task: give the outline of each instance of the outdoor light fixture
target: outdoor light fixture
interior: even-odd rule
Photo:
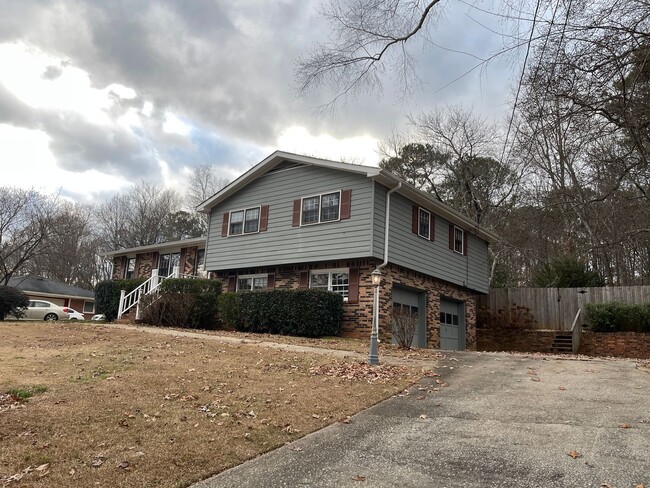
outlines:
[[[379,365],[378,350],[378,333],[379,311],[379,287],[381,282],[382,274],[378,268],[371,273],[372,284],[374,287],[374,297],[373,308],[372,325],[370,341],[369,362],[370,365]]]

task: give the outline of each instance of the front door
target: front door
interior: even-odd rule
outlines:
[[[462,302],[458,302],[442,299],[440,306],[440,349],[447,350],[465,350],[465,332],[464,305]]]

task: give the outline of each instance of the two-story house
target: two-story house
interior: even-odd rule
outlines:
[[[372,321],[373,290],[370,273],[379,266],[383,275],[380,291],[380,339],[390,341],[393,309],[407,307],[419,317],[414,346],[459,350],[475,347],[475,335],[477,296],[488,292],[488,244],[496,239],[495,235],[453,209],[388,172],[377,168],[320,159],[276,151],[199,206],[198,210],[209,214],[210,222],[205,251],[205,269],[224,281],[228,291],[255,290],[275,288],[320,288],[340,293],[345,301],[342,335],[369,338]]]

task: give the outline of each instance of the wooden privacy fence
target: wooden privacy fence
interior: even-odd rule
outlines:
[[[625,287],[562,288],[495,288],[490,290],[489,295],[480,297],[479,304],[480,308],[488,308],[494,312],[500,309],[507,310],[514,305],[528,307],[535,318],[535,324],[531,327],[538,329],[565,330],[569,331],[578,309],[583,309],[580,319],[580,324],[588,323],[588,316],[585,309],[585,305],[591,303],[619,302],[631,304],[640,304],[650,302],[650,286],[629,286]]]

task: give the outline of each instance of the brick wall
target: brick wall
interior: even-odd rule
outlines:
[[[550,353],[552,344],[555,336],[555,331],[551,330],[507,330],[477,329],[477,350],[482,351],[501,351]]]
[[[644,359],[650,359],[650,333],[621,332],[611,333],[596,333],[589,331],[584,331],[582,336],[578,353],[594,356],[607,356],[624,357]]]
[[[181,251],[183,257],[180,264],[180,274],[191,275],[195,274],[195,269],[197,247],[190,247],[188,248],[183,248]]]
[[[381,270],[383,275],[380,291],[379,336],[382,341],[390,342],[392,334],[392,286],[399,285],[426,293],[427,348],[440,348],[439,330],[440,326],[439,317],[441,296],[465,302],[466,348],[473,351],[476,347],[476,323],[477,293],[408,269],[390,264]],[[372,314],[374,291],[371,279],[371,273],[380,262],[373,259],[340,261],[237,270],[237,274],[275,273],[275,288],[299,288],[300,272],[315,269],[359,268],[359,300],[357,304],[345,303],[341,332],[343,336],[364,339],[369,339],[372,325]],[[229,274],[235,274],[235,270],[216,273],[218,278],[226,280]]]

